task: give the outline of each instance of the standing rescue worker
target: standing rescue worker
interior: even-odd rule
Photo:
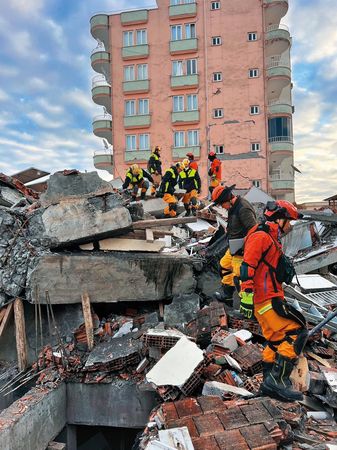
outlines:
[[[161,184],[159,188],[158,195],[159,197],[163,197],[163,201],[167,203],[167,205],[164,210],[165,217],[175,217],[177,214],[177,203],[178,201],[174,194],[175,190],[175,186],[177,185],[178,181],[178,177],[181,170],[181,163],[177,163],[171,166],[165,173],[162,180]]]
[[[219,294],[219,300],[228,303],[229,306],[232,306],[233,296],[236,285],[238,292],[240,289],[240,268],[243,257],[243,248],[244,238],[249,230],[256,225],[257,222],[255,210],[249,201],[239,196],[234,196],[233,191],[235,184],[229,187],[220,185],[213,190],[212,197],[212,201],[217,205],[221,206],[228,211],[227,235],[229,242],[229,247],[220,262],[222,281],[222,293]]]
[[[194,154],[191,152],[190,152],[186,154],[186,158],[190,161],[189,167],[193,169],[198,170],[198,165],[196,161],[194,159]]]
[[[154,196],[156,192],[156,190],[159,186],[161,182],[162,174],[162,163],[160,159],[160,155],[161,149],[159,146],[156,146],[154,150],[150,156],[147,167],[149,172],[153,178],[154,181],[151,188],[151,195]]]
[[[184,205],[186,213],[185,215],[188,216],[191,214],[196,215],[198,204],[198,195],[201,191],[201,180],[198,171],[190,167],[190,162],[188,159],[184,159],[182,163],[182,169],[179,175],[179,187],[186,190],[186,194],[183,195],[182,201]]]
[[[213,151],[211,151],[208,156],[208,158],[211,163],[211,165],[209,169],[208,174],[210,178],[210,183],[209,190],[212,195],[212,193],[215,187],[219,186],[221,182],[221,162],[220,160],[216,158],[216,153]]]
[[[282,282],[290,283],[295,273],[292,265],[284,255],[280,241],[280,237],[291,230],[290,220],[298,220],[301,216],[295,206],[284,200],[273,202],[268,202],[264,213],[267,221],[252,228],[245,239],[244,258],[241,267],[241,275],[242,285],[240,310],[247,318],[251,318],[254,314],[260,325],[267,344],[263,352],[264,380],[261,386],[261,392],[266,395],[275,396],[288,401],[302,400],[304,396],[299,392],[293,390],[289,377],[296,362],[305,345],[308,334],[306,327],[306,320],[300,312],[286,303],[282,286]]]
[[[134,164],[127,170],[125,180],[122,186],[122,189],[126,189],[130,187],[132,196],[135,200],[138,194],[138,189],[141,189],[141,199],[144,200],[146,192],[149,187],[149,181],[153,183],[153,179],[151,175],[145,170],[140,168],[137,164]]]

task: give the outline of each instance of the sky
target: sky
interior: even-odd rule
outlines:
[[[95,170],[93,163],[93,152],[103,150],[102,141],[92,134],[92,118],[103,110],[93,103],[91,96],[91,80],[96,74],[90,67],[90,52],[97,45],[90,33],[89,17],[98,12],[111,13],[118,10],[155,5],[154,0],[1,0],[0,31],[0,172],[10,175],[29,167],[34,167],[51,172],[71,168],[90,171]],[[337,0],[289,0],[290,8],[282,22],[288,25],[293,39],[292,53],[293,101],[295,108],[293,119],[295,150],[295,165],[302,173],[296,173],[296,202],[318,201],[337,193],[337,15],[333,14]]]

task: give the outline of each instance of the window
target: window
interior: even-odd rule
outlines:
[[[261,188],[261,180],[252,180],[252,185],[258,188]]]
[[[212,2],[211,3],[211,10],[215,10],[220,9],[220,2],[218,1],[214,1]]]
[[[213,109],[213,117],[216,118],[221,118],[225,115],[224,114],[223,108],[215,108],[217,109]]]
[[[257,39],[257,33],[255,32],[249,32],[247,35],[248,41],[256,41]]]
[[[215,147],[215,153],[218,154],[224,154],[224,145],[217,145],[213,146]]]
[[[130,116],[135,115],[135,100],[129,100],[125,101],[125,116]]]
[[[268,136],[269,142],[292,142],[292,123],[290,118],[286,117],[277,117],[268,120]]]
[[[258,105],[254,105],[250,106],[250,113],[251,115],[255,115],[260,113],[260,110]]]
[[[198,99],[197,94],[189,94],[191,95],[187,95],[187,111],[191,111],[199,109],[198,108]]]
[[[197,60],[195,59],[188,59],[190,60],[186,60],[186,74],[188,75],[197,74]]]
[[[254,78],[259,76],[259,69],[257,68],[252,68],[254,69],[249,69],[249,78]]]
[[[150,149],[149,134],[140,134],[139,137],[139,150],[148,150]]]
[[[182,131],[177,131],[179,132],[174,132],[174,147],[184,147],[185,145],[185,133]]]
[[[171,26],[171,41],[175,41],[183,39],[182,38],[182,25],[173,25],[175,26]]]
[[[130,66],[124,66],[124,81],[133,81],[135,79],[134,66],[132,65]]]
[[[196,1],[194,0],[170,0],[170,6],[172,6],[182,4],[194,3]]]
[[[195,146],[199,145],[199,130],[189,130],[187,133],[187,145],[190,146]]]
[[[250,144],[250,148],[252,152],[256,152],[260,151],[260,143],[258,142],[254,142]]]
[[[217,82],[222,81],[222,72],[214,72],[213,75],[213,82]]]
[[[140,80],[147,80],[148,78],[148,64],[140,64],[138,65],[137,66],[137,79]]]
[[[189,24],[185,24],[185,39],[192,39],[196,37],[196,27],[195,23],[191,23]]]
[[[136,45],[142,45],[147,44],[147,30],[143,29],[141,30],[137,30],[136,33]]]
[[[172,66],[172,76],[182,76],[183,74],[183,61],[173,61]]]
[[[144,115],[149,114],[149,99],[139,99],[138,102],[138,114],[140,115]]]
[[[126,135],[126,150],[128,151],[132,151],[136,150],[136,135]]]
[[[126,31],[124,32],[123,33],[123,46],[125,47],[129,46],[133,46],[133,31]]]
[[[173,112],[179,112],[184,111],[184,96],[173,96]]]
[[[221,45],[221,37],[219,36],[214,36],[216,37],[212,37],[211,41],[211,45],[213,46],[216,46]]]

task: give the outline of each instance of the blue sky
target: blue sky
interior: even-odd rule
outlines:
[[[90,34],[89,23],[90,17],[97,12],[113,12],[122,9],[155,5],[154,0],[3,0],[1,4],[0,27],[1,46],[0,51],[0,171],[11,174],[31,166],[53,172],[67,168],[76,168],[89,171],[94,170],[92,159],[93,151],[103,149],[101,140],[93,136],[91,123],[94,115],[101,113],[101,108],[93,103],[91,97],[91,79],[95,75],[90,66],[90,52],[97,44]],[[289,0],[290,8],[283,22],[289,25],[293,40],[292,52],[295,114],[294,113],[295,164],[303,173],[296,175],[296,201],[320,200],[337,192],[337,31],[336,0]]]

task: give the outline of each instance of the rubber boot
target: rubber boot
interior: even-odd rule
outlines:
[[[296,359],[292,360],[281,355],[277,354],[276,360],[271,371],[261,386],[261,391],[266,395],[278,398],[282,400],[291,401],[298,401],[303,400],[303,396],[301,392],[293,390],[291,382],[289,378],[294,366]]]
[[[145,198],[146,192],[141,192],[141,197],[140,195],[141,200],[145,200]]]
[[[191,211],[189,205],[190,204],[184,204],[185,210],[186,211],[185,216],[186,217],[190,216]]]
[[[233,286],[222,284],[221,288],[222,288],[220,292],[215,292],[215,297],[218,301],[222,302],[231,307],[233,306],[233,296],[235,289],[235,287]]]
[[[197,212],[196,208],[192,207],[191,209],[193,217],[194,216],[198,215],[197,214]]]

